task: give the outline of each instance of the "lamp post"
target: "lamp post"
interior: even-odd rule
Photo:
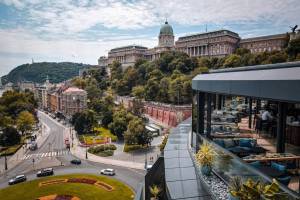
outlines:
[[[4,155],[5,157],[5,170],[8,170],[7,161],[7,157],[6,156],[7,150],[6,150]]]
[[[86,147],[86,159],[88,159],[87,148],[87,144]]]

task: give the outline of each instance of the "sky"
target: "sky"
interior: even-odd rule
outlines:
[[[54,62],[68,61],[92,64],[97,64],[97,60],[100,56],[107,55],[108,51],[113,48],[133,44],[154,47],[159,43],[157,39],[160,27],[167,20],[172,25],[176,39],[181,36],[200,32],[211,31],[221,29],[228,29],[236,32],[243,38],[273,34],[284,33],[290,30],[289,26],[293,26],[300,23],[300,0],[186,0],[0,0],[0,76],[4,75],[17,66],[26,63],[45,61]]]

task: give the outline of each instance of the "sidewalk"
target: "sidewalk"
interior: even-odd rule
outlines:
[[[106,158],[94,155],[94,154],[87,153],[88,155],[88,160],[94,162],[95,162],[112,165],[119,166],[136,169],[144,169],[145,165],[144,163],[128,161],[112,159],[110,158]],[[81,159],[85,160],[86,158],[86,148],[82,147],[79,146],[79,142],[77,138],[74,133],[73,147],[71,149],[71,153],[75,156]],[[70,131],[69,129],[64,130],[69,133],[69,137],[71,138]]]
[[[7,164],[8,170],[12,169],[13,168],[21,162],[25,154],[29,151],[27,147],[26,149],[24,144],[16,153],[7,160]],[[44,133],[37,133],[37,138],[36,140],[38,147],[41,146],[48,137],[50,133],[50,129],[46,124],[42,124],[43,127],[45,127],[44,129]],[[4,166],[0,166],[0,174],[6,173],[5,172],[5,166],[3,165]]]

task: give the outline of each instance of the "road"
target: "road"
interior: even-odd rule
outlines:
[[[10,178],[15,176],[18,174],[24,174],[27,176],[28,180],[32,180],[36,178],[36,171],[41,168],[48,167],[53,167],[56,175],[74,173],[86,173],[99,174],[99,171],[104,168],[112,168],[116,170],[116,174],[115,178],[129,185],[135,190],[138,188],[140,182],[144,179],[145,171],[141,170],[137,170],[98,163],[91,162],[87,160],[83,160],[81,165],[77,166],[70,164],[70,161],[75,158],[65,147],[64,142],[64,133],[67,127],[65,127],[54,119],[51,118],[47,115],[39,111],[39,120],[43,123],[48,127],[50,132],[49,135],[43,144],[35,151],[30,151],[23,157],[21,162],[14,168],[7,171],[0,179],[0,188],[7,187],[7,183]]]

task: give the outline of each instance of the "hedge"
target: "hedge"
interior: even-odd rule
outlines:
[[[137,150],[145,148],[142,146],[144,145],[136,145],[138,144],[133,145],[125,144],[123,151],[126,152],[134,151]]]

